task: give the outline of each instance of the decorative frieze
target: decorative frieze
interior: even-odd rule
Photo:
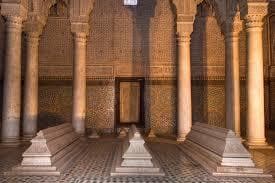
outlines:
[[[109,79],[117,77],[145,77],[149,79],[151,78],[153,79],[160,78],[166,80],[172,79],[176,77],[176,66],[170,65],[145,67],[145,68],[141,65],[135,65],[132,67],[126,64],[115,66],[108,65],[95,65],[91,66],[91,65],[86,66],[87,72],[87,80],[101,79],[99,78],[105,79]],[[225,66],[192,66],[191,76],[192,74],[192,80],[225,80]],[[39,75],[41,80],[64,80],[62,79],[68,80],[72,80],[72,71],[73,67],[68,65],[58,66],[43,66],[39,65]],[[268,66],[264,66],[264,77],[267,78],[271,77],[271,79],[275,77],[275,72],[273,67],[269,68]],[[245,81],[246,75],[246,66],[240,66],[240,79]],[[148,74],[144,74],[147,72]]]
[[[87,66],[86,71],[87,69],[87,75],[88,79],[98,78],[102,77],[101,78],[113,77],[114,75],[114,70],[113,66],[104,65],[100,66],[101,65],[97,65],[93,66]]]

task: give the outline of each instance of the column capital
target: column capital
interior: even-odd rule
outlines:
[[[261,0],[256,1],[252,0],[245,0],[247,1],[242,0],[240,3],[240,12],[241,16],[246,22],[246,28],[257,28],[255,27],[261,28],[263,24],[263,20],[264,18],[268,13],[268,2],[265,0],[259,1]]]
[[[37,14],[33,14],[29,15],[27,20],[24,24],[24,29],[22,30],[28,34],[32,34],[33,33],[41,35],[46,24],[46,21],[47,17],[41,16]]]
[[[177,38],[178,44],[185,42],[186,42],[190,43],[191,35],[193,31],[193,23],[194,21],[193,16],[189,17],[184,16],[186,17],[184,18],[185,17],[178,18],[176,25],[177,25]]]
[[[184,17],[179,18],[179,16],[176,23],[177,29],[177,33],[181,34],[182,33],[187,33],[191,34],[193,31],[194,17],[192,16],[188,17],[190,16],[186,17],[182,18]]]
[[[180,33],[177,33],[177,37],[178,45],[180,45],[182,43],[190,43],[191,39],[191,33],[189,32],[184,32]]]
[[[82,32],[75,32],[73,33],[75,41],[81,43],[86,44],[87,38],[87,34]]]
[[[262,28],[262,27],[264,23],[263,18],[264,20],[265,15],[261,14],[249,14],[245,16],[246,26],[246,28]]]
[[[15,16],[5,16],[6,22],[7,30],[9,29],[13,29],[17,30],[21,32],[22,28],[22,21],[23,21],[21,17]]]
[[[46,23],[45,19],[42,18],[36,15],[32,16],[29,16],[28,20],[24,25],[25,38],[27,42],[31,44],[33,46],[38,46],[40,38],[41,34],[42,36],[43,29]]]
[[[196,14],[197,6],[198,2],[197,2],[194,0],[172,0],[171,2],[173,3],[177,12],[177,14],[194,15]]]
[[[87,23],[75,22],[71,22],[71,32],[75,35],[83,36],[83,35],[87,36],[89,33],[89,24]]]
[[[224,24],[223,28],[223,32],[225,36],[225,40],[231,39],[234,38],[239,39],[239,34],[243,29],[243,22],[241,21],[239,16],[235,17],[237,16],[230,16],[232,17],[228,17]]]
[[[2,0],[1,5],[1,10],[0,8],[1,15],[2,15],[7,18],[10,17],[17,17],[21,18],[21,21],[25,21],[27,18],[28,10],[28,6],[27,1],[16,1],[10,2],[6,0]]]

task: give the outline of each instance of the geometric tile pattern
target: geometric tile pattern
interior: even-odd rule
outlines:
[[[164,134],[175,134],[176,128],[176,86],[172,85],[146,85],[145,92],[145,124],[147,129],[152,128],[153,129],[155,133]]]
[[[274,182],[274,178],[245,178],[223,177],[215,177],[210,175],[199,165],[190,159],[181,151],[180,151],[175,142],[161,140],[148,142],[149,147],[152,151],[155,157],[159,162],[163,169],[166,175],[164,177],[144,176],[122,176],[110,177],[110,173],[113,159],[114,159],[114,152],[121,142],[117,139],[113,138],[101,138],[101,139],[94,141],[89,140],[88,151],[84,155],[79,157],[60,177],[48,176],[18,176],[4,177],[2,172],[10,170],[11,167],[19,163],[21,158],[21,154],[27,146],[21,146],[17,148],[10,148],[0,147],[0,182],[33,182],[31,183],[40,182],[74,182],[81,183],[79,182],[110,183],[134,182],[167,183],[196,182],[209,182],[232,183],[243,182],[251,183],[255,182],[260,183],[270,183]],[[275,157],[274,151],[273,153],[273,158]],[[267,156],[264,158],[272,158]]]

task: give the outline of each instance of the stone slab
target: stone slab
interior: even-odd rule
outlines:
[[[195,123],[192,128],[190,132],[187,136],[185,141],[178,146],[183,152],[203,166],[207,171],[213,175],[218,176],[231,176],[254,177],[271,177],[271,175],[265,174],[262,169],[256,168],[254,163],[251,158],[251,154],[246,150],[242,144],[241,139],[238,137],[230,130],[212,126],[207,124]]]
[[[71,124],[67,123],[42,130],[38,132],[36,137],[31,140],[32,144],[30,146],[22,155],[23,159],[20,165],[14,166],[10,172],[5,172],[4,175],[49,175],[58,176],[69,166],[78,158],[84,155],[87,150],[87,143],[81,140],[79,135],[75,133],[73,128]]]
[[[159,168],[160,166],[158,162],[154,160],[156,159],[154,158],[152,159],[152,163],[156,166],[150,167],[137,167],[139,166],[133,167],[124,167],[120,166],[122,161],[123,148],[120,144],[118,148],[117,146],[114,156],[114,158],[111,170],[111,176],[140,176],[138,175],[147,176],[165,176],[165,174],[161,168]]]
[[[148,148],[147,148],[144,140],[140,133],[134,125],[133,124],[129,130],[128,137],[123,139],[121,144],[116,150],[111,173],[111,176],[124,175],[142,175],[159,176],[163,176],[165,175],[163,171],[161,169],[159,165],[153,157],[152,154]]]

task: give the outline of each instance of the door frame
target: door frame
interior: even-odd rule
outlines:
[[[125,124],[120,123],[120,83],[123,82],[139,82],[140,84],[140,115],[139,113],[140,122],[135,125],[140,128],[144,128],[145,127],[145,123],[144,106],[144,90],[145,78],[143,77],[116,77],[115,80],[115,118],[114,131],[117,132],[117,128],[122,127],[129,127],[129,126],[134,123],[123,123]]]

